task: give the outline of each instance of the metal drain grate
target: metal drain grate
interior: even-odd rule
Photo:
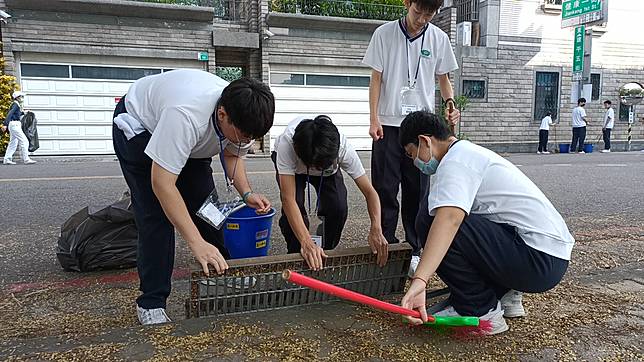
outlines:
[[[325,294],[285,282],[281,276],[283,270],[288,269],[355,291],[372,296],[378,296],[403,292],[411,257],[411,247],[407,244],[394,244],[389,246],[389,258],[387,264],[381,268],[375,264],[376,259],[369,247],[354,248],[328,251],[324,269],[316,272],[310,270],[299,254],[293,254],[232,260],[228,261],[230,269],[222,276],[206,277],[199,266],[194,264],[190,279],[190,299],[186,301],[186,313],[188,318],[242,313],[265,310],[271,310],[324,302],[336,299]],[[212,269],[210,275],[216,275]]]

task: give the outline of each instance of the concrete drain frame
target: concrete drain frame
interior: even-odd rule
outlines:
[[[369,247],[361,247],[328,251],[323,270],[317,271],[310,270],[300,254],[291,254],[232,260],[228,261],[229,269],[222,275],[217,276],[214,270],[210,270],[212,277],[207,277],[199,265],[193,264],[191,268],[190,283],[190,297],[186,302],[186,314],[187,318],[227,315],[288,308],[337,300],[337,298],[283,281],[281,274],[283,270],[289,269],[344,288],[375,297],[404,292],[412,251],[408,244],[391,244],[389,248],[389,258],[386,265],[382,268],[376,265],[376,257]]]

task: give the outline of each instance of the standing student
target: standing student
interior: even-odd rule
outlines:
[[[549,129],[553,122],[551,116],[551,112],[547,112],[545,117],[541,121],[539,132],[539,142],[537,154],[551,154],[547,149],[548,140],[549,134]]]
[[[332,250],[338,245],[348,214],[347,191],[341,170],[345,171],[354,181],[365,198],[371,223],[367,239],[379,265],[384,266],[388,256],[388,244],[382,233],[380,222],[380,205],[377,193],[372,186],[355,149],[351,145],[344,134],[340,133],[329,117],[322,114],[313,118],[298,117],[289,123],[285,131],[277,137],[274,151],[271,156],[275,165],[282,203],[282,215],[279,221],[280,228],[286,240],[289,253],[300,253],[311,269],[318,270],[323,266],[324,250]],[[319,216],[323,218],[324,222],[316,225]],[[316,201],[312,201],[312,193],[317,194]]]
[[[581,154],[585,153],[584,150],[584,145],[586,134],[587,118],[585,109],[586,99],[584,98],[579,98],[577,103],[577,107],[574,108],[572,112],[572,142],[570,148],[570,152],[572,153],[576,151]]]
[[[175,227],[186,241],[196,260],[207,275],[209,263],[219,274],[228,268],[226,260],[229,256],[223,242],[223,234],[196,216],[196,212],[212,192],[216,194],[211,165],[213,156],[219,156],[230,196],[220,192],[219,197],[233,197],[233,186],[247,204],[259,212],[269,211],[271,205],[265,197],[252,191],[248,181],[243,159],[253,140],[266,134],[272,125],[274,114],[274,97],[267,86],[258,81],[245,78],[230,83],[210,73],[198,70],[180,69],[142,78],[133,83],[117,105],[114,114],[113,137],[114,148],[127,184],[130,188],[138,235],[137,266],[142,294],[136,300],[137,315],[141,325],[170,322],[165,310],[167,297],[170,293],[175,250]]]
[[[611,133],[614,126],[614,119],[615,115],[614,110],[612,107],[612,102],[609,100],[604,100],[603,104],[606,111],[604,118],[604,121],[602,129],[604,145],[604,149],[600,152],[607,153],[611,152]]]
[[[419,209],[419,201],[428,182],[405,156],[404,151],[397,141],[401,122],[405,116],[411,112],[423,109],[434,110],[435,100],[435,83],[438,78],[442,99],[454,109],[453,92],[448,73],[457,69],[458,65],[447,34],[430,22],[442,5],[444,0],[403,0],[408,13],[404,18],[389,22],[376,29],[362,62],[371,67],[372,71],[369,89],[370,123],[369,133],[373,140],[371,164],[372,181],[380,199],[382,210],[382,225],[384,236],[390,244],[399,242],[395,235],[400,211],[406,240],[414,248],[410,271],[414,270],[419,260],[422,243],[415,228],[415,222]],[[459,111],[455,109],[446,117],[451,124],[455,124],[460,117]],[[397,200],[401,188],[401,206]]]

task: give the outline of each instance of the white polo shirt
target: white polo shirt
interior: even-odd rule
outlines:
[[[278,136],[275,142],[274,149],[277,155],[276,165],[279,175],[286,175],[307,174],[307,167],[300,158],[296,155],[293,144],[293,137],[295,130],[302,120],[315,118],[315,116],[302,116],[296,118],[290,122],[282,134]],[[340,144],[338,157],[338,161],[331,172],[334,173],[340,168],[349,174],[354,180],[366,174],[365,170],[356,151],[347,140],[346,136],[340,132]],[[308,170],[310,176],[320,176],[323,170],[315,169]]]
[[[552,119],[550,116],[545,116],[542,120],[540,126],[540,130],[549,130],[550,125],[552,125],[553,124]]]
[[[435,89],[436,75],[442,75],[459,68],[447,34],[433,24],[428,24],[422,33],[413,38],[409,38],[400,19],[384,24],[377,28],[374,33],[362,62],[377,71],[382,73],[382,79],[380,95],[378,106],[378,114],[380,121],[383,125],[399,127],[404,117],[401,110],[401,89],[408,85],[409,75],[413,83],[417,68],[418,74],[416,86],[421,95],[421,104],[417,105],[433,112],[435,103]]]
[[[572,249],[575,241],[562,217],[540,189],[512,163],[495,153],[487,149],[466,141],[460,141],[453,145],[441,161],[431,182],[428,203],[430,216],[435,214],[437,208],[448,206],[460,208],[467,214],[476,214],[493,222],[512,225],[528,246],[532,248],[561,259],[570,260]]]
[[[615,119],[614,109],[611,107],[606,110],[606,111],[604,119],[604,128],[611,129],[614,127],[614,117]]]
[[[586,122],[582,119],[587,116],[584,107],[578,106],[572,110],[572,126],[573,128],[582,127],[586,127]]]
[[[152,135],[145,151],[148,156],[166,170],[174,174],[179,174],[189,158],[209,158],[221,153],[219,138],[213,124],[212,115],[223,90],[229,83],[213,74],[201,70],[185,69],[175,70],[141,78],[131,85],[126,95],[125,105],[128,114],[138,121]],[[245,155],[252,143],[240,147],[224,138],[221,144],[232,153]]]

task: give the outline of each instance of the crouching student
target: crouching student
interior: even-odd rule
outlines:
[[[340,169],[344,170],[355,182],[365,198],[371,225],[368,237],[368,242],[380,266],[385,265],[388,255],[388,244],[382,233],[380,222],[381,212],[379,198],[369,180],[356,152],[339,131],[328,116],[321,115],[311,119],[297,118],[290,122],[285,130],[276,140],[272,157],[276,169],[278,185],[281,193],[282,213],[279,224],[287,243],[288,253],[300,253],[312,270],[320,270],[323,266],[324,250],[334,249],[338,245],[348,215],[347,192]],[[312,185],[317,196],[316,201],[312,201]]]
[[[422,214],[429,228],[423,253],[410,287],[402,301],[404,307],[417,309],[426,321],[425,292],[429,278],[435,273],[450,287],[450,306],[436,315],[466,315],[479,317],[490,322],[491,328],[489,334],[501,333],[509,329],[504,317],[519,317],[526,314],[522,304],[522,292],[533,293],[545,292],[558,284],[565,273],[571,256],[574,240],[561,216],[547,198],[533,182],[511,163],[490,150],[451,136],[446,124],[435,115],[422,111],[409,114],[401,124],[400,143],[422,173],[433,175],[428,198],[428,209]],[[419,319],[409,318],[414,324],[422,323]]]

